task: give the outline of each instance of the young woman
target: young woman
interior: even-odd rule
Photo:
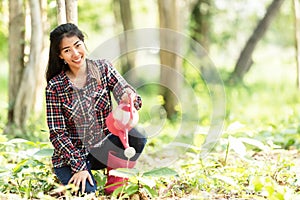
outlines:
[[[131,147],[134,147],[137,153],[129,162],[124,155],[124,148],[119,138],[110,133],[105,123],[105,119],[112,110],[112,94],[117,102],[129,102],[129,95],[134,96],[134,105],[137,110],[141,108],[142,102],[140,97],[136,92],[107,60],[102,59],[96,60],[91,60],[87,58],[83,35],[76,25],[69,23],[56,27],[50,34],[50,47],[49,60],[46,75],[47,82],[46,93],[46,99],[47,121],[50,133],[50,141],[52,142],[54,149],[52,160],[54,171],[61,183],[65,185],[72,183],[78,187],[82,193],[91,193],[97,190],[96,182],[90,170],[94,170],[107,168],[109,170],[117,168],[134,167],[136,161],[143,150],[146,143],[146,138],[134,128],[129,133],[129,143]],[[123,178],[108,175],[105,189],[105,193],[109,194],[122,185]]]

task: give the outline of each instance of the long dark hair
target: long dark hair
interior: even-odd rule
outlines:
[[[62,71],[65,71],[69,69],[69,68],[68,64],[65,64],[63,60],[59,57],[60,53],[60,48],[61,40],[65,37],[69,37],[76,36],[81,40],[84,42],[84,36],[83,34],[78,28],[75,24],[69,23],[65,23],[67,24],[62,24],[55,28],[50,34],[50,47],[48,64],[46,72],[46,78],[47,82],[51,80],[51,79]]]

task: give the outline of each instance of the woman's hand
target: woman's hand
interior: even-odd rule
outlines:
[[[134,99],[136,98],[136,94],[132,89],[128,88],[126,88],[125,91],[125,93],[123,94],[121,98],[122,102],[123,102],[127,104],[131,103],[130,102],[130,97]]]
[[[94,186],[94,184],[92,178],[90,174],[87,170],[83,170],[85,171],[80,171],[74,174],[71,178],[68,183],[69,184],[73,183],[76,187],[80,188],[80,183],[81,185],[81,189],[83,194],[85,192],[86,184],[87,179],[91,185]]]

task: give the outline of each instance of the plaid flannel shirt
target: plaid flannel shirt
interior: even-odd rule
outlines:
[[[133,89],[117,71],[107,60],[87,60],[87,83],[83,88],[79,89],[74,86],[64,71],[57,75],[48,82],[46,89],[46,102],[47,122],[50,133],[50,141],[53,143],[54,151],[52,158],[53,167],[71,166],[73,173],[83,170],[87,170],[86,159],[90,149],[104,138],[109,132],[105,123],[105,119],[112,110],[112,102],[111,93],[113,93],[115,100],[119,102],[127,87]],[[100,83],[96,78],[92,76],[90,65],[96,66],[100,73]],[[142,102],[140,96],[136,96],[135,105],[136,109],[140,109]]]

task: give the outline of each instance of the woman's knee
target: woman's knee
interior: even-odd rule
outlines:
[[[55,174],[59,180],[63,185],[68,185],[69,180],[71,179],[72,175],[71,167],[67,166],[63,167],[57,168],[54,168],[54,170]]]
[[[129,132],[129,145],[132,147],[134,147],[137,153],[141,153],[143,150],[147,142],[147,138],[146,138],[145,134],[143,134],[141,130],[134,128]]]

